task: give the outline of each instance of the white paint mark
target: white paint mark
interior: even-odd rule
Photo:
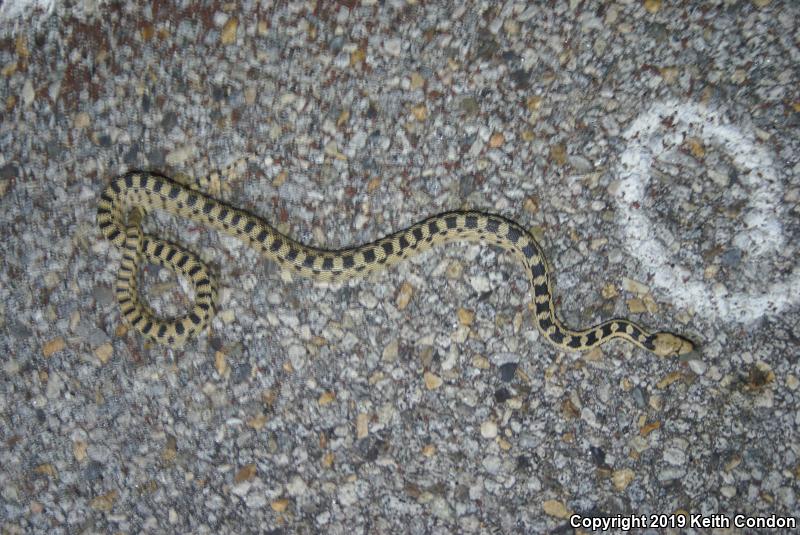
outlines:
[[[753,135],[725,122],[721,113],[693,103],[666,101],[655,105],[633,121],[623,136],[630,142],[620,159],[619,175],[621,180],[615,195],[619,206],[618,214],[626,231],[626,244],[630,253],[640,259],[644,268],[653,273],[653,285],[663,289],[677,305],[691,309],[706,318],[713,316],[730,321],[749,322],[768,314],[777,313],[800,299],[800,269],[796,267],[784,280],[765,284],[748,292],[729,292],[721,283],[711,286],[702,279],[702,273],[693,273],[687,267],[672,264],[669,251],[657,238],[659,228],[644,214],[645,192],[655,156],[678,150],[689,136],[697,137],[724,150],[740,171],[739,179],[751,193],[741,219],[744,229],[733,239],[733,245],[749,253],[750,262],[744,263],[742,269],[758,269],[756,259],[777,253],[786,241],[778,215],[782,192],[771,156],[763,147],[757,144]],[[665,126],[662,121],[668,118],[671,126]],[[699,258],[693,265],[703,265]]]

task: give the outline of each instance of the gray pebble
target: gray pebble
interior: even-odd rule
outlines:
[[[198,533],[257,532],[270,525],[289,533],[552,532],[568,521],[542,512],[551,500],[571,511],[735,511],[750,515],[796,510],[798,372],[791,356],[800,332],[795,287],[800,140],[795,100],[798,2],[775,0],[693,7],[688,3],[620,2],[589,10],[575,2],[454,4],[366,0],[358,2],[277,3],[266,10],[248,2],[202,11],[142,9],[123,12],[99,1],[88,11],[60,3],[0,20],[4,75],[0,167],[0,349],[3,353],[0,411],[6,424],[0,451],[3,529],[13,533],[172,531]],[[553,273],[556,310],[569,326],[579,328],[630,315],[628,299],[641,298],[651,309],[634,317],[645,329],[677,331],[700,342],[690,359],[660,358],[617,340],[585,355],[550,346],[533,325],[526,271],[517,257],[493,245],[448,244],[361,280],[321,285],[283,274],[275,263],[203,224],[154,211],[144,218],[145,232],[182,244],[206,259],[220,287],[219,309],[235,314],[179,349],[161,347],[123,329],[114,289],[119,257],[97,228],[97,201],[112,177],[134,169],[199,176],[223,169],[244,156],[252,159],[222,177],[216,197],[267,219],[290,237],[327,248],[368,243],[434,213],[465,208],[500,213],[539,235]],[[630,246],[636,215],[649,220],[662,252]],[[160,311],[179,313],[189,303],[176,285],[149,303]],[[601,297],[627,279],[641,282],[646,290]],[[779,251],[756,255],[765,242],[755,229],[765,223]],[[710,312],[695,306],[705,291],[720,306]],[[162,270],[144,266],[145,279],[159,286]],[[225,354],[230,376],[218,375],[217,351]],[[682,122],[688,106],[702,111],[694,125]],[[397,296],[406,283],[415,289],[407,307]],[[458,307],[476,312],[469,325],[460,325]],[[624,198],[641,186],[640,199],[624,209]],[[764,309],[747,323],[728,316]],[[680,291],[699,298],[681,305]],[[665,114],[646,119],[660,105]]]

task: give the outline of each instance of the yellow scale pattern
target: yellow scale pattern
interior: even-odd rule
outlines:
[[[500,216],[474,211],[451,211],[434,216],[371,243],[340,250],[326,250],[303,245],[282,234],[260,218],[216,200],[200,191],[197,185],[185,186],[167,178],[147,173],[130,173],[114,179],[103,192],[98,204],[97,223],[104,236],[124,252],[116,284],[116,295],[126,322],[143,335],[161,344],[178,348],[190,337],[204,329],[213,316],[217,291],[206,266],[193,254],[178,246],[142,232],[141,219],[148,211],[161,210],[202,223],[236,237],[287,269],[303,276],[322,281],[344,281],[386,268],[441,243],[455,241],[481,242],[494,244],[514,254],[526,268],[532,289],[535,324],[547,341],[565,350],[581,351],[590,349],[617,337],[661,356],[681,355],[694,350],[694,344],[686,338],[667,332],[651,333],[628,319],[612,319],[583,330],[568,329],[558,318],[554,310],[550,280],[542,250],[531,234],[514,222]],[[175,319],[160,319],[141,301],[137,287],[137,275],[142,261],[157,263],[185,276],[195,287],[196,300],[191,313]]]

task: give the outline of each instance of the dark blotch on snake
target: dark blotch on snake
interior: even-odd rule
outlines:
[[[535,253],[535,249],[533,245],[533,244],[530,243],[528,244],[522,248],[522,253],[523,253],[525,257],[529,259],[533,257]]]
[[[567,344],[569,347],[574,348],[580,348],[582,345],[580,339],[580,337],[575,336],[571,336]]]

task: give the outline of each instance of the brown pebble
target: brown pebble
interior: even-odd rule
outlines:
[[[547,515],[562,519],[566,519],[571,515],[567,508],[562,502],[555,500],[547,500],[543,502],[543,507],[544,511]]]
[[[550,156],[553,162],[560,166],[566,165],[567,160],[567,155],[566,148],[564,144],[556,144],[550,147]]]
[[[149,23],[145,23],[140,29],[140,33],[143,41],[147,42],[151,40],[155,34],[155,29],[153,25]]]
[[[648,424],[641,426],[639,432],[641,437],[645,437],[662,426],[660,421],[655,421]]]
[[[336,396],[334,392],[328,391],[324,391],[318,399],[318,404],[323,406],[329,404],[335,400]]]
[[[285,182],[288,177],[288,173],[286,170],[282,170],[273,180],[272,183],[273,187],[279,187]]]
[[[539,201],[538,197],[532,196],[525,199],[523,205],[523,209],[527,212],[531,214],[536,214],[539,210]]]
[[[170,435],[167,439],[164,449],[162,452],[162,459],[167,462],[174,461],[177,455],[177,441],[175,437]]]
[[[53,479],[57,478],[57,472],[54,466],[49,463],[44,463],[46,464],[41,464],[35,467],[34,470],[35,473],[45,475]]]
[[[434,390],[438,388],[443,384],[443,380],[438,376],[430,372],[426,371],[423,376],[426,387],[429,390]]]
[[[118,324],[114,331],[115,337],[119,338],[123,337],[127,334],[128,330],[128,329],[127,325],[120,323],[122,324]]]
[[[690,137],[686,139],[685,144],[691,154],[697,159],[702,159],[705,154],[705,149],[700,139],[696,137]]]
[[[9,77],[13,75],[17,70],[19,66],[17,62],[13,62],[3,67],[0,71],[0,74],[4,77]],[[13,108],[13,103],[11,107]]]
[[[366,52],[363,48],[359,48],[351,53],[350,58],[350,66],[354,66],[365,61],[366,56]]]
[[[229,372],[229,367],[226,360],[226,355],[221,351],[215,351],[215,368],[218,374],[222,377],[226,377]]]
[[[497,148],[503,145],[505,138],[503,134],[499,132],[492,134],[489,140],[489,146],[492,148]]]
[[[614,486],[617,491],[623,491],[627,488],[634,478],[635,474],[632,469],[625,469],[617,470],[612,473],[611,478],[612,482]]]
[[[244,466],[238,470],[234,477],[234,481],[236,484],[251,480],[256,476],[257,469],[255,464],[251,463]]]
[[[412,296],[413,292],[413,287],[409,282],[404,282],[401,287],[398,293],[396,300],[396,305],[399,310],[404,310],[407,306]]]
[[[753,364],[749,372],[748,377],[747,386],[751,389],[760,389],[775,381],[775,375],[774,373],[768,364],[762,361],[759,361]]]
[[[289,504],[289,500],[284,498],[283,498],[272,501],[270,504],[272,510],[279,513],[283,512],[287,509]]]
[[[59,336],[48,341],[42,348],[42,353],[45,358],[49,358],[50,357],[57,352],[62,351],[65,347],[65,341],[63,337]]]
[[[655,384],[658,389],[663,389],[675,382],[681,379],[683,376],[681,372],[676,371],[670,373]]]
[[[526,103],[527,109],[531,112],[537,111],[540,107],[543,100],[541,96],[532,96],[527,98]]]
[[[411,111],[417,121],[423,121],[427,118],[428,114],[427,106],[424,103],[414,106]]]
[[[660,10],[661,6],[661,0],[644,0],[644,7],[648,12],[652,14],[656,13]]]
[[[605,285],[601,290],[601,294],[603,298],[608,299],[614,298],[618,295],[618,291],[615,285],[609,283]]]
[[[262,429],[268,420],[267,416],[263,414],[259,414],[251,418],[246,421],[247,426],[253,429],[258,430]]]
[[[462,325],[468,326],[472,324],[474,320],[475,315],[474,311],[462,308],[459,308],[457,312],[458,321]]]
[[[75,440],[73,443],[73,454],[76,460],[80,462],[86,459],[87,455],[88,444],[82,440]]]
[[[96,348],[95,347],[94,354],[102,364],[107,364],[111,358],[113,354],[113,347],[111,343],[107,342]]]
[[[463,270],[463,266],[461,262],[454,260],[448,264],[445,273],[447,277],[452,280],[457,280],[462,276]]]
[[[370,417],[368,413],[361,413],[357,415],[356,422],[356,435],[357,439],[362,439],[368,436],[369,430],[368,426]]]
[[[15,51],[20,58],[27,58],[29,55],[29,50],[27,46],[27,36],[21,32],[17,37],[15,41]]]
[[[100,511],[110,511],[118,498],[118,493],[116,490],[112,490],[104,494],[96,497],[90,501],[90,508]]]
[[[225,45],[233,44],[235,42],[237,33],[238,25],[238,19],[232,16],[225,24],[222,30],[220,39],[222,44]]]
[[[476,368],[485,370],[490,368],[490,364],[489,360],[485,357],[480,355],[475,355],[472,359],[471,364]]]
[[[567,419],[577,419],[580,415],[580,411],[570,399],[568,397],[562,401],[561,409],[563,416]]]
[[[629,312],[636,314],[645,312],[647,310],[644,303],[641,299],[633,298],[626,301]]]
[[[679,69],[673,66],[664,67],[658,70],[661,76],[667,84],[673,84],[676,80],[679,74]]]

